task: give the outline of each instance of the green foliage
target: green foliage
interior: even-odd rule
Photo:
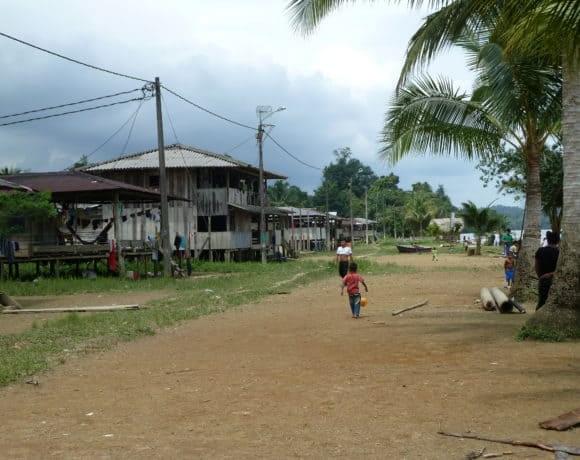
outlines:
[[[0,176],[3,176],[14,175],[22,173],[23,171],[21,168],[9,166],[3,166],[5,167],[0,167]]]
[[[521,341],[529,339],[546,342],[561,342],[566,340],[567,336],[558,330],[548,328],[540,327],[531,327],[524,325],[519,331],[516,337],[516,339]]]
[[[494,232],[500,229],[502,222],[500,216],[488,207],[482,208],[478,208],[473,202],[470,201],[462,203],[462,208],[459,214],[464,220],[465,227],[473,230],[477,238],[477,254],[481,255],[481,237],[487,233]]]
[[[524,195],[526,190],[526,166],[521,150],[509,149],[499,155],[482,159],[477,167],[481,173],[480,177],[486,187],[491,184],[505,194],[512,194],[518,199],[520,195]],[[558,142],[549,147],[545,147],[540,160],[540,171],[542,203],[543,212],[549,219],[549,224],[553,231],[559,232],[562,214],[563,194],[563,171],[562,144]],[[514,221],[513,227],[518,228],[521,224],[521,218]],[[542,226],[547,225],[543,222]]]
[[[441,230],[439,226],[438,225],[434,223],[430,223],[427,228],[427,233],[429,236],[436,237],[440,235],[441,234]]]
[[[298,187],[294,185],[290,185],[287,181],[279,180],[269,187],[267,191],[270,202],[273,206],[283,206],[306,207],[310,207],[312,200],[308,193],[302,190]]]
[[[56,210],[50,200],[50,194],[42,192],[35,193],[17,192],[12,192],[8,193],[0,193],[0,234],[8,235],[24,231],[24,219],[43,219],[56,216]]]
[[[364,200],[365,191],[372,186],[377,177],[370,166],[365,165],[359,160],[352,157],[352,152],[350,148],[346,147],[334,151],[335,160],[324,168],[322,182],[321,186],[316,189],[314,195],[314,205],[319,208],[324,208],[326,204],[327,193],[329,200],[329,210],[338,212],[339,215],[345,216],[349,216],[350,212],[350,194],[352,189],[353,198],[353,214],[360,216],[364,206],[362,200]]]
[[[71,168],[72,170],[85,167],[89,165],[88,156],[85,154],[83,154],[73,165]]]
[[[430,220],[437,214],[437,210],[435,201],[432,196],[428,194],[425,190],[419,188],[418,191],[415,191],[410,194],[405,204],[405,217],[408,222],[418,227],[419,235],[423,236],[423,229],[428,225]]]

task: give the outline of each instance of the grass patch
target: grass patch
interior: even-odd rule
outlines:
[[[564,332],[549,328],[524,325],[517,334],[516,339],[520,341],[523,341],[528,339],[546,342],[561,342],[571,337]]]
[[[71,314],[32,327],[23,333],[0,336],[0,385],[5,385],[63,362],[73,354],[106,349],[117,343],[155,334],[159,329],[182,321],[225,310],[235,306],[254,302],[265,296],[310,283],[334,274],[334,265],[312,261],[301,262],[262,265],[257,263],[243,264],[232,269],[231,276],[199,279],[171,280],[154,279],[128,284],[142,290],[156,286],[174,290],[173,297],[151,303],[147,309],[135,311],[119,311],[90,314]],[[123,281],[112,278],[104,284],[112,289],[126,290]],[[86,280],[51,280],[58,282],[74,281],[90,283]],[[103,280],[96,280],[95,286],[103,286]],[[52,284],[52,290],[57,284]]]

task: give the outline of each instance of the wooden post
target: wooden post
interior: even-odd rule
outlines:
[[[232,242],[230,219],[229,197],[230,191],[230,171],[231,170],[227,169],[226,174],[226,231],[228,235],[228,246],[231,246]],[[224,258],[225,262],[230,262],[231,256],[231,252],[229,247],[225,249]]]
[[[113,198],[113,208],[114,230],[114,234],[117,253],[118,261],[118,270],[121,277],[125,277],[125,267],[121,244],[121,221],[120,210],[119,193],[114,191]]]

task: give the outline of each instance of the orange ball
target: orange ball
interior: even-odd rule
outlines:
[[[361,305],[362,307],[366,307],[368,305],[368,301],[367,297],[362,297],[361,300]]]

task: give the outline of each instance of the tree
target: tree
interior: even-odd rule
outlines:
[[[23,170],[19,168],[15,167],[7,166],[5,166],[0,168],[0,176],[4,176],[13,175],[19,174],[23,172]]]
[[[476,85],[471,96],[456,90],[450,80],[443,78],[436,79],[428,76],[409,78],[398,91],[387,114],[383,136],[383,156],[394,162],[409,154],[428,152],[439,155],[453,154],[469,158],[484,158],[498,155],[503,145],[508,144],[521,154],[525,164],[527,180],[524,231],[514,295],[527,295],[532,284],[533,258],[540,236],[541,202],[540,173],[540,157],[547,141],[558,130],[561,107],[561,78],[559,67],[549,61],[523,54],[509,54],[505,52],[506,45],[499,39],[493,39],[484,28],[484,32],[472,31],[459,37],[455,43],[466,51],[470,65],[477,75]],[[434,13],[425,22],[434,21],[439,13]]]
[[[563,193],[562,145],[558,142],[550,147],[545,147],[540,160],[540,176],[542,209],[545,215],[549,218],[551,230],[556,233],[560,233]],[[508,149],[501,155],[481,159],[477,167],[482,172],[481,179],[486,187],[491,183],[502,193],[515,195],[516,199],[521,195],[525,195],[526,187],[526,169],[521,153],[513,149]]]
[[[405,204],[406,220],[414,224],[418,227],[419,235],[423,236],[423,228],[427,226],[432,218],[437,214],[437,210],[434,201],[430,195],[422,189],[411,193]]]
[[[32,219],[54,217],[56,214],[56,210],[50,199],[50,194],[43,192],[30,193],[17,191],[17,192],[0,193],[0,235],[10,236],[11,235],[24,232],[25,219]]]
[[[279,180],[267,189],[268,198],[273,206],[284,206],[305,207],[309,207],[311,204],[311,197],[304,191],[294,185],[290,185],[287,181]]]
[[[84,153],[73,165],[73,166],[69,168],[72,170],[79,169],[83,168],[89,165],[88,156]]]
[[[481,237],[490,232],[495,232],[501,225],[501,221],[497,215],[488,207],[482,208],[478,208],[473,202],[469,201],[463,203],[459,215],[463,218],[465,226],[471,228],[476,235],[476,255],[481,255]]]
[[[497,3],[486,0],[460,0],[450,1],[440,0],[431,2],[431,6],[441,6],[440,12],[444,12],[437,21],[431,23],[430,33],[424,35],[424,39],[409,48],[401,82],[420,64],[427,65],[434,56],[474,25],[480,24],[483,17],[487,23],[494,20],[501,22],[503,27],[497,29],[508,46],[508,52],[522,49],[542,58],[548,57],[563,65],[563,106],[562,125],[564,156],[564,188],[562,228],[565,237],[562,241],[559,261],[550,297],[546,305],[528,321],[527,333],[541,335],[539,331],[554,333],[560,337],[580,336],[580,253],[577,249],[580,245],[580,115],[576,108],[576,102],[580,97],[580,74],[579,61],[580,29],[577,24],[580,13],[580,3],[576,0],[503,0]],[[329,12],[343,4],[345,0],[291,0],[289,6],[295,26],[306,32],[311,31]],[[420,0],[407,0],[409,5],[421,6],[424,2]],[[503,94],[497,97],[503,100]]]
[[[346,147],[334,151],[335,160],[323,169],[323,181],[320,187],[315,190],[314,195],[314,205],[318,207],[323,207],[326,203],[326,195],[329,194],[330,210],[338,212],[341,216],[349,216],[350,212],[350,193],[352,185],[352,193],[355,198],[353,201],[353,211],[356,206],[356,214],[360,214],[361,210],[364,210],[364,203],[361,207],[360,200],[364,198],[365,191],[370,187],[377,177],[371,168],[352,156],[352,152],[350,148]]]
[[[404,227],[404,207],[407,193],[398,187],[399,177],[392,173],[387,176],[383,176],[379,178],[373,183],[368,192],[369,215],[371,219],[377,220],[383,228],[384,232],[391,234],[395,237],[399,234],[403,233]]]

